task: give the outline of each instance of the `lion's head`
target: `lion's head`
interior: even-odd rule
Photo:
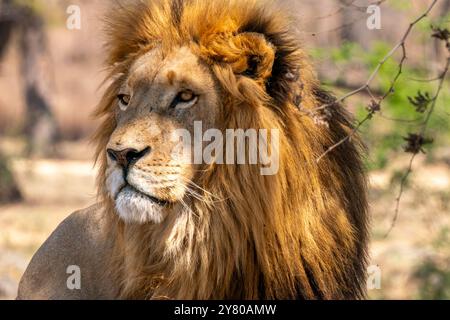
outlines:
[[[95,137],[100,164],[99,191],[111,222],[111,233],[115,240],[115,254],[112,260],[110,274],[121,280],[121,296],[131,298],[358,298],[364,295],[367,233],[366,190],[359,153],[360,146],[356,136],[317,162],[317,157],[351,131],[350,118],[337,103],[330,108],[331,119],[327,126],[317,124],[299,108],[309,110],[329,101],[330,95],[321,89],[305,54],[291,33],[287,19],[273,8],[252,2],[228,1],[156,0],[127,2],[111,11],[108,25],[107,60],[110,84],[95,114],[104,119]],[[194,162],[195,155],[177,151],[180,143],[175,133],[183,130],[195,137],[195,121],[201,121],[203,131],[212,129],[225,134],[227,129],[265,129],[278,131],[277,160],[280,166],[275,174],[261,175],[261,164],[221,164],[216,161]]]
[[[186,129],[194,135],[194,121],[201,121],[203,127],[216,127],[217,116],[221,113],[219,101],[221,95],[216,88],[216,83],[210,70],[188,46],[181,46],[165,53],[161,47],[155,46],[133,62],[128,72],[123,75],[115,108],[116,126],[110,137],[106,148],[108,164],[106,174],[106,186],[110,195],[114,199],[118,213],[124,221],[141,223],[150,222],[160,223],[170,211],[177,210],[189,190],[193,192],[191,186],[196,168],[189,164],[191,159],[183,159],[184,153],[175,151],[178,141],[175,135],[178,129]]]

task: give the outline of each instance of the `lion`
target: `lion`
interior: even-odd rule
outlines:
[[[275,7],[255,1],[207,1],[156,0],[125,2],[108,14],[106,57],[109,84],[95,114],[102,119],[94,138],[99,166],[97,204],[72,214],[61,223],[33,257],[19,284],[18,299],[360,299],[365,297],[368,234],[367,189],[362,157],[365,148],[356,134],[317,160],[331,146],[353,132],[352,118],[320,84],[307,55],[295,35],[290,18]],[[277,129],[279,133],[279,168],[275,175],[260,174],[262,163],[250,164],[191,163],[181,154],[173,151],[180,142],[173,138],[173,131],[182,129],[192,133],[194,121],[201,121],[203,128],[223,131],[229,128]],[[327,103],[328,122],[320,125],[310,114]],[[70,266],[77,266],[81,279],[77,288],[69,285],[73,275]]]

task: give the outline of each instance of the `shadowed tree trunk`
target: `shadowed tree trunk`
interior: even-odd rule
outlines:
[[[353,20],[355,19],[353,9],[352,11],[351,5],[355,0],[339,0],[339,3],[342,9],[340,17],[341,19],[341,23],[342,29],[341,27],[340,37],[341,43],[346,42],[353,42],[357,40],[357,36],[354,30],[353,25]]]
[[[19,190],[15,182],[12,174],[7,165],[7,161],[0,153],[0,203],[7,203],[20,200],[22,198]]]
[[[11,38],[12,32],[17,32],[19,41],[20,65],[20,70],[26,106],[26,117],[24,127],[24,132],[27,138],[28,148],[29,153],[36,154],[47,154],[52,152],[52,147],[57,138],[57,125],[48,100],[46,96],[48,92],[47,83],[46,79],[48,78],[41,62],[46,52],[46,38],[44,32],[44,24],[42,18],[34,12],[31,8],[22,5],[10,0],[0,0],[0,59],[1,59]]]

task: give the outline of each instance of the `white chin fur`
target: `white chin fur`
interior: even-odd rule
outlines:
[[[163,221],[164,217],[164,208],[153,202],[141,194],[126,186],[117,196],[115,200],[116,209],[119,216],[125,223],[134,223],[143,224],[148,222],[159,223]]]
[[[109,191],[110,195],[114,196],[118,193],[120,189],[125,183],[123,176],[122,170],[118,169],[113,169],[108,175],[106,181],[107,190]]]

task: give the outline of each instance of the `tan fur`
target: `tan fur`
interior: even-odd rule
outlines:
[[[322,298],[327,299],[363,298],[365,290],[367,227],[366,185],[360,158],[360,142],[355,136],[317,163],[316,159],[331,145],[351,131],[351,120],[339,104],[331,108],[332,118],[328,127],[317,125],[293,104],[301,99],[301,108],[310,109],[322,104],[330,95],[321,89],[307,57],[291,34],[287,19],[273,7],[248,1],[161,1],[138,2],[112,11],[108,26],[107,61],[112,81],[95,113],[104,120],[95,137],[101,170],[98,180],[99,194],[109,221],[110,234],[114,242],[114,253],[107,275],[120,283],[120,298],[218,299],[227,298],[260,299]],[[192,213],[169,213],[163,223],[125,224],[115,214],[114,203],[108,195],[105,185],[107,163],[105,149],[117,124],[115,118],[115,98],[124,78],[135,61],[157,45],[166,56],[176,48],[186,46],[201,60],[214,76],[222,103],[218,120],[220,128],[278,128],[280,132],[280,171],[274,176],[261,176],[256,165],[204,165],[194,177],[196,184],[222,201],[203,201],[185,196]],[[177,81],[179,73],[165,74],[169,82]]]

